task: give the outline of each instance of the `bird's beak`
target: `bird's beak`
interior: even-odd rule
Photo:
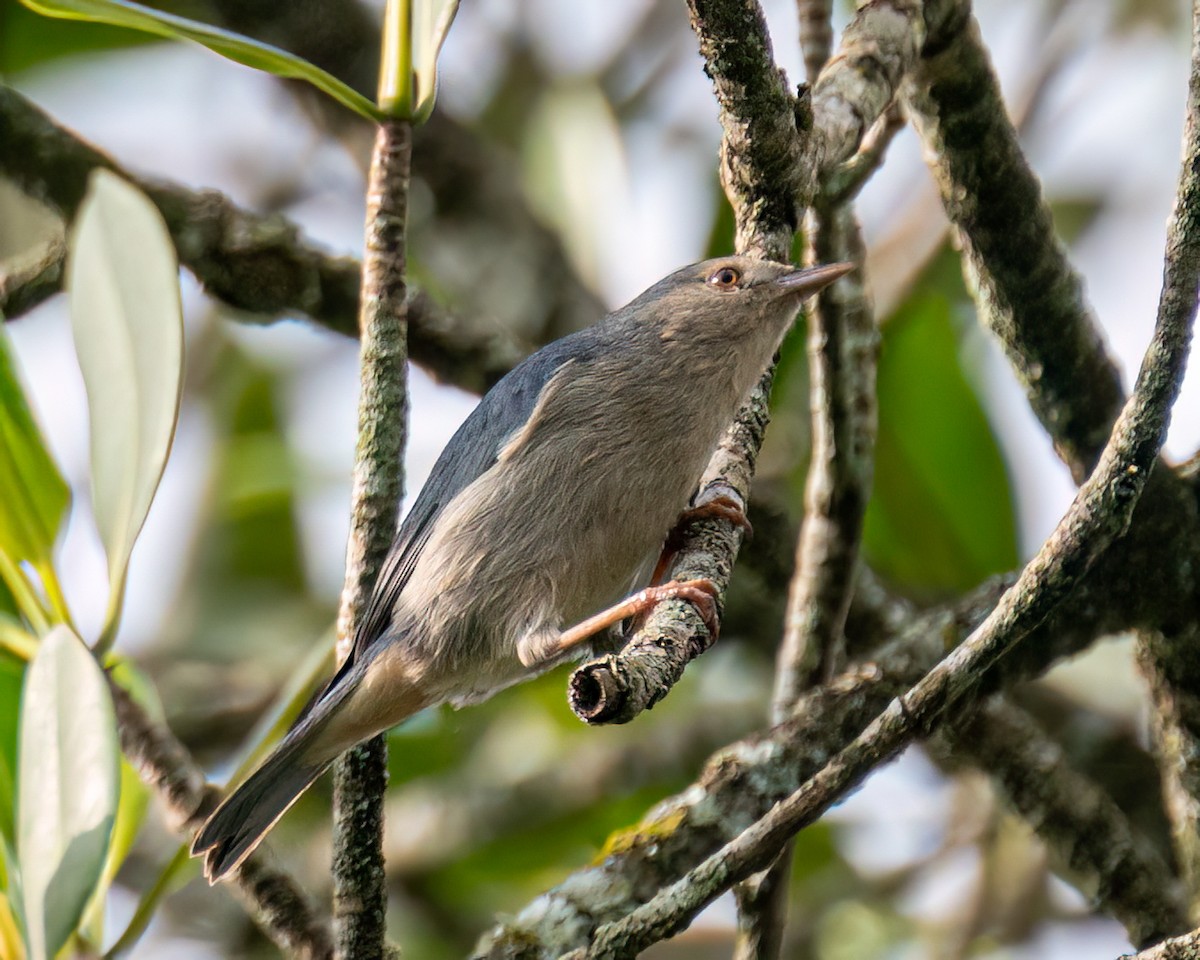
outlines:
[[[838,262],[795,271],[779,278],[776,282],[780,288],[807,297],[816,293],[856,268],[856,264],[848,262]]]

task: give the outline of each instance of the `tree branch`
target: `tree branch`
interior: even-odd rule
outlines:
[[[62,127],[17,92],[0,84],[0,174],[71,222],[81,203],[90,171],[100,167],[117,173],[145,191],[164,216],[181,261],[214,297],[241,312],[234,317],[244,322],[269,323],[287,316],[301,316],[342,335],[358,336],[357,315],[361,264],[353,258],[331,256],[303,238],[298,227],[279,215],[264,216],[242,209],[216,191],[195,191],[159,180],[137,176]],[[415,293],[409,301],[411,357],[443,380],[479,393],[488,388],[529,350],[496,323],[468,322],[444,313],[424,293]],[[0,310],[9,321],[61,290],[65,246],[58,246],[33,268],[0,280]]]
[[[403,455],[407,434],[405,236],[411,159],[411,125],[406,121],[388,120],[378,128],[367,193],[367,237],[362,280],[359,427],[345,583],[338,620],[338,662],[347,657],[396,529],[398,508],[403,492]],[[359,960],[382,959],[385,953],[386,893],[382,848],[383,794],[387,779],[386,738],[380,735],[346,752],[335,766],[333,881],[335,926],[339,956]]]
[[[1187,934],[1166,940],[1136,954],[1125,954],[1119,960],[1200,960],[1200,930],[1194,930]]]
[[[175,830],[190,836],[216,807],[220,791],[207,783],[203,773],[186,749],[165,726],[155,723],[124,689],[109,677],[109,688],[113,697],[122,749],[145,783],[162,798]],[[267,864],[262,855],[255,853],[235,872],[233,890],[262,931],[287,955],[307,960],[332,960],[333,948],[328,929],[314,917],[302,893],[287,874]]]
[[[1188,927],[1178,882],[1160,855],[1143,837],[1134,833],[1127,818],[1101,786],[1072,768],[1058,745],[1048,737],[1025,711],[996,697],[955,723],[944,725],[933,741],[934,749],[951,750],[982,770],[1030,825],[1082,889],[1093,891],[1094,904],[1122,922],[1132,943],[1144,946]]]
[[[475,955],[494,960],[556,956],[586,943],[600,925],[627,915],[655,891],[671,883],[738,834],[813,775],[894,698],[908,689],[987,616],[1009,581],[987,583],[954,605],[921,613],[869,663],[846,672],[830,684],[812,691],[799,700],[793,718],[769,731],[733,744],[713,756],[694,785],[657,805],[640,826],[610,839],[604,858],[538,898],[482,938]],[[1127,623],[1118,583],[1127,582],[1128,559],[1113,553],[1110,571],[1105,564],[1073,594],[1068,603],[986,677],[971,694],[980,696],[1043,672],[1055,660],[1084,648],[1097,636],[1121,631]]]
[[[875,766],[894,758],[902,748],[938,726],[950,706],[962,701],[983,675],[1063,603],[1112,542],[1124,534],[1159,453],[1184,373],[1200,285],[1200,142],[1200,127],[1193,120],[1200,84],[1191,94],[1184,164],[1179,195],[1169,230],[1163,293],[1152,340],[1142,363],[1133,396],[1125,405],[1095,469],[1048,540],[978,630],[907,693],[899,697],[812,779],[718,852],[623,919],[600,928],[586,954],[589,960],[627,955],[683,929],[700,910],[731,885],[770,864],[782,844],[860,783]],[[1196,50],[1200,50],[1200,14],[1195,25]]]
[[[931,34],[903,94],[907,112],[922,141],[948,215],[963,244],[969,284],[975,286],[983,321],[999,339],[1026,390],[1030,403],[1076,480],[1081,483],[1096,462],[1124,399],[1117,369],[1108,354],[1083,295],[1081,283],[1054,232],[1052,218],[1038,182],[1022,154],[976,24],[965,4],[963,20],[951,19],[945,29]]]

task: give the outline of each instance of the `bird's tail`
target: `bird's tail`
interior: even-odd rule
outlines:
[[[210,883],[214,883],[236,868],[251,854],[267,833],[298,798],[332,763],[339,751],[319,750],[318,741],[332,715],[345,699],[353,684],[347,681],[351,665],[347,662],[322,693],[313,699],[284,739],[253,774],[223,801],[200,829],[191,847],[192,856],[205,855],[204,872]]]
[[[288,737],[266,761],[217,808],[196,836],[191,849],[193,855],[205,855],[204,872],[210,883],[214,883],[239,865],[257,846],[266,834],[293,803],[332,763],[332,759],[314,763],[306,762],[304,756],[305,742]]]

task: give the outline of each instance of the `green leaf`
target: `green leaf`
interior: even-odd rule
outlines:
[[[13,565],[25,562],[48,566],[69,498],[68,488],[50,455],[33,418],[18,380],[6,333],[0,331],[0,505],[0,550]]]
[[[178,412],[182,373],[183,331],[177,265],[174,249],[158,210],[138,190],[108,171],[94,171],[74,232],[68,270],[69,304],[76,349],[88,396],[91,440],[92,489],[97,523],[108,557],[111,596],[104,637],[115,632],[129,556],[157,488],[172,440]]]
[[[17,825],[17,848],[28,946],[31,960],[52,959],[76,928],[104,867],[118,802],[119,768],[115,714],[103,672],[79,639],[66,627],[60,625],[47,634],[27,674],[21,705]]]
[[[51,22],[13,0],[0,0],[0,74],[9,76],[71,57],[163,42],[160,38],[149,36],[145,33],[103,25],[64,21]]]
[[[17,751],[20,695],[27,666],[13,655],[0,650],[0,839],[11,846],[15,844],[15,832],[13,812],[15,800],[14,789],[14,775],[17,765]]]
[[[96,885],[81,926],[88,930],[91,943],[99,943],[103,938],[103,925],[106,895],[118,871],[128,855],[141,827],[150,797],[149,791],[131,764],[122,756],[119,761],[120,771],[119,799],[110,844],[100,879]],[[108,660],[109,675],[154,719],[161,722],[164,718],[163,707],[151,680],[128,659],[112,657]]]
[[[304,80],[345,106],[368,119],[379,120],[384,116],[369,100],[338,79],[305,60],[286,51],[213,26],[153,9],[127,0],[20,0],[25,6],[45,16],[125,27],[168,38],[193,41],[235,62],[282,77]]]
[[[932,596],[966,590],[991,575],[1013,568],[1018,560],[1013,499],[1005,463],[984,411],[962,369],[954,313],[960,302],[927,280],[884,326],[878,378],[879,422],[874,489],[865,520],[864,547],[868,560],[880,573],[908,590]]]
[[[437,81],[437,59],[458,9],[459,0],[414,0],[412,37],[413,43],[412,67],[414,75],[413,87],[416,123],[423,122],[431,113],[435,102]]]

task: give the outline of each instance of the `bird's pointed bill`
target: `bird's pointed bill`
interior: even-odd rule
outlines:
[[[776,282],[778,286],[806,297],[816,293],[843,276],[856,269],[856,264],[848,262],[838,262],[795,271],[779,278]]]

